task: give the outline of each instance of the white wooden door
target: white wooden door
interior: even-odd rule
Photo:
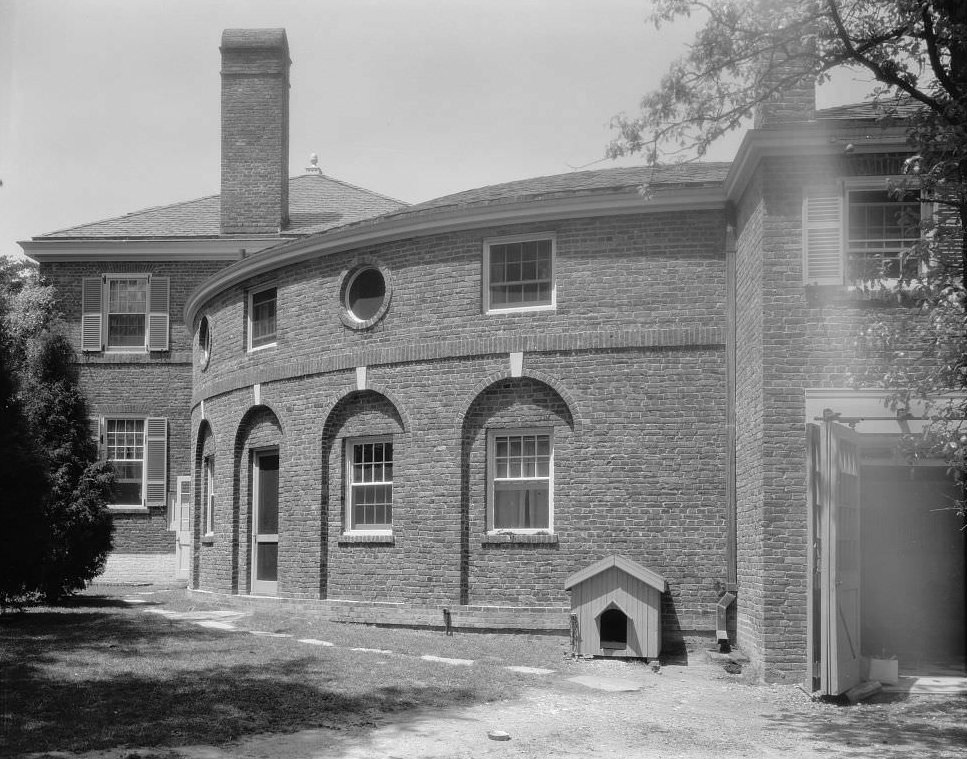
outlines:
[[[171,527],[175,532],[176,539],[175,562],[175,579],[189,579],[192,548],[191,533],[191,476],[178,476],[177,481],[177,487],[175,499],[175,506],[172,512],[172,522]]]
[[[820,620],[822,662],[820,668],[821,690],[829,695],[839,695],[860,683],[861,642],[860,637],[860,450],[858,434],[841,424],[824,422],[820,430],[820,453],[821,457],[819,497],[824,501],[820,528],[822,547],[820,561],[821,587]]]

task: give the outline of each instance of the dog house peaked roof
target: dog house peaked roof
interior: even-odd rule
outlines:
[[[574,587],[611,568],[615,567],[662,593],[667,591],[667,583],[664,577],[653,571],[633,561],[618,555],[611,555],[569,576],[564,586],[565,590],[569,590]]]

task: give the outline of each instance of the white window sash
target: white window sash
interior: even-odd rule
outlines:
[[[540,232],[531,234],[490,238],[483,240],[482,275],[481,281],[483,310],[485,314],[494,314],[556,310],[557,256],[556,234],[551,232]],[[490,272],[492,247],[509,244],[542,241],[550,241],[550,303],[528,303],[495,305],[491,303],[491,281]],[[523,284],[525,280],[520,280],[518,284]]]
[[[553,428],[537,428],[488,429],[487,442],[487,531],[491,534],[509,533],[520,534],[554,533],[554,437]],[[496,442],[499,437],[544,436],[549,437],[548,475],[542,476],[496,477]],[[505,492],[516,490],[524,491],[536,489],[541,486],[545,486],[547,494],[547,525],[534,527],[500,527],[495,525],[496,492],[500,490]]]
[[[352,535],[392,535],[393,516],[395,496],[394,479],[387,479],[359,482],[355,481],[354,462],[354,446],[381,443],[393,443],[393,458],[383,464],[388,463],[393,467],[395,479],[396,451],[393,436],[369,436],[363,437],[347,438],[344,444],[346,494],[345,501],[345,533]],[[388,523],[354,526],[354,510],[356,499],[356,493],[368,487],[388,487],[390,495],[389,500],[390,519]]]

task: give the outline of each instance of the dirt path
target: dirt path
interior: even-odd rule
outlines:
[[[845,707],[811,701],[795,687],[751,685],[728,673],[694,653],[687,666],[666,666],[657,674],[643,664],[606,661],[568,662],[552,674],[534,675],[534,686],[517,699],[460,709],[411,713],[398,722],[374,717],[374,727],[362,730],[310,730],[284,735],[261,735],[224,747],[201,746],[136,752],[131,749],[84,754],[85,759],[225,759],[229,757],[247,759],[379,759],[419,757],[446,759],[502,757],[529,758],[588,757],[726,759],[733,757],[879,757],[962,757],[967,740],[967,701],[962,697],[921,696],[903,701]],[[590,677],[602,683],[630,684],[640,690],[611,692],[572,682],[573,677]],[[509,734],[509,740],[495,741],[487,736],[494,729]]]

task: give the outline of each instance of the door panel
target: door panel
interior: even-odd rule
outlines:
[[[820,616],[822,664],[820,668],[822,691],[832,695],[843,693],[860,683],[860,451],[858,434],[841,424],[825,421],[820,430],[821,479],[819,494],[824,506],[819,527],[822,547],[820,563],[821,585]]]
[[[178,476],[177,481],[177,488],[171,526],[176,536],[175,559],[175,578],[187,580],[189,576],[191,557],[191,478],[187,476]]]
[[[279,456],[277,451],[255,453],[253,478],[254,502],[253,559],[252,593],[262,595],[277,595],[278,587],[278,570]]]

